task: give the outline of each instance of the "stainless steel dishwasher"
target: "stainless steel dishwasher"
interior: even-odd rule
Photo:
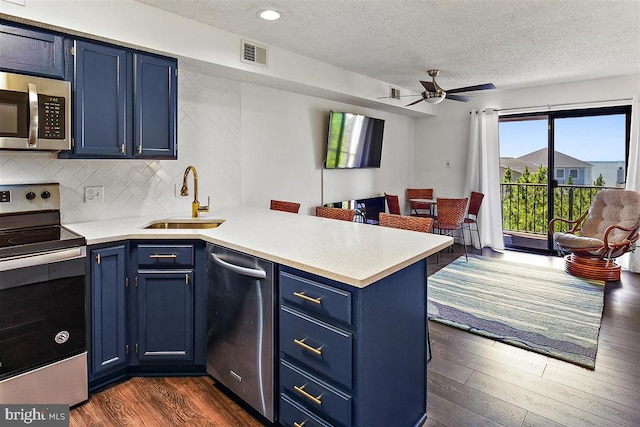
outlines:
[[[232,250],[209,244],[207,246],[209,259],[207,271],[208,288],[207,319],[207,372],[219,382],[264,416],[271,421],[275,420],[275,399],[274,366],[275,362],[274,337],[275,317],[274,267],[273,263]]]

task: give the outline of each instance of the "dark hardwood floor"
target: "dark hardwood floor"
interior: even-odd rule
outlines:
[[[595,371],[591,371],[574,365],[494,341],[434,322],[429,322],[433,357],[428,367],[428,418],[424,427],[529,426],[640,426],[640,274],[624,272],[621,282],[607,282],[605,289],[605,303]],[[90,401],[70,411],[70,426],[259,426],[265,423],[244,409],[213,385],[213,380],[207,377],[134,378],[93,395]],[[540,265],[563,267],[563,259],[508,251],[503,254],[485,249],[482,254]],[[453,253],[441,252],[439,265],[434,256],[429,259],[429,275],[464,253],[458,244]]]
[[[571,364],[501,343],[434,322],[429,323],[433,357],[428,367],[428,420],[424,426],[577,426],[640,426],[640,274],[624,272],[621,282],[608,282],[605,286],[605,302],[595,370],[591,371]],[[563,268],[564,262],[562,258],[506,251],[503,255],[485,248],[483,255],[536,264]],[[431,264],[430,275],[461,252],[456,246],[456,252],[447,259],[441,254],[440,265]]]

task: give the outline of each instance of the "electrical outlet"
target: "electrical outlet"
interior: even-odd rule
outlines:
[[[91,203],[104,201],[104,186],[89,186],[85,188],[85,203]]]

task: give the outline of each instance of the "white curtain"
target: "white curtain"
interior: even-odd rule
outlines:
[[[635,95],[632,101],[631,122],[630,141],[628,165],[626,180],[626,189],[640,192],[640,107],[639,96]],[[624,255],[620,260],[620,264],[625,267],[634,272],[640,272],[640,246],[634,252]]]
[[[471,111],[470,118],[469,147],[467,159],[465,194],[470,196],[471,191],[483,193],[484,197],[478,217],[478,224],[482,245],[498,250],[504,250],[504,244],[502,230],[502,218],[500,194],[498,127],[498,113],[490,109],[481,112],[476,110]]]

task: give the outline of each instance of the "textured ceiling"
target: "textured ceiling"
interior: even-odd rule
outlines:
[[[640,73],[640,0],[316,0],[136,0],[141,2],[242,36],[257,43],[274,46],[418,92],[423,90],[418,80],[430,80],[425,70],[432,68],[441,69],[439,84],[445,89],[491,82],[502,89]],[[284,13],[280,21],[268,22],[256,19],[256,13],[269,6]]]

